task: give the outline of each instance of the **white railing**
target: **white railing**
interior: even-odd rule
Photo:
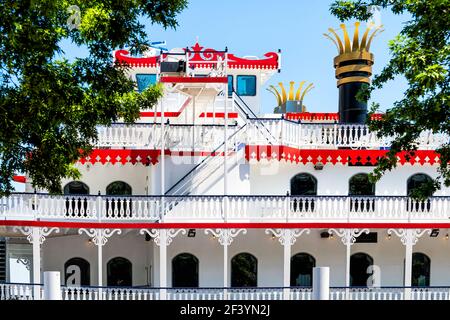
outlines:
[[[63,300],[159,300],[159,290],[152,288],[139,289],[141,288],[103,287],[82,287],[69,286],[61,288]]]
[[[151,124],[136,124],[132,125],[120,124],[114,124],[108,127],[98,127],[98,141],[94,144],[98,147],[125,147],[136,148],[157,149],[161,148],[161,124],[149,123]],[[165,127],[165,147],[173,151],[211,151],[218,145],[223,142],[224,134],[224,125],[203,125],[199,126],[187,125],[166,125]],[[234,125],[229,125],[228,132],[230,136],[238,128]]]
[[[312,289],[307,287],[293,287],[289,288],[273,287],[262,287],[258,288],[165,288],[165,299],[170,300],[312,300]],[[330,300],[450,300],[450,287],[366,287],[362,288],[330,287]],[[161,300],[161,288],[137,288],[115,287],[91,287],[61,286],[61,295],[63,300]],[[0,300],[33,300],[33,284],[0,284]]]
[[[248,144],[267,144],[266,136],[262,134],[258,126],[264,125],[278,140],[278,144],[298,148],[314,148],[312,149],[347,147],[358,149],[359,148],[389,148],[393,139],[388,137],[378,138],[375,132],[371,132],[366,125],[350,124],[303,124],[287,120],[275,119],[258,119],[256,120],[249,120],[249,124],[247,130]],[[449,142],[450,138],[448,135],[429,131],[423,131],[417,140],[418,149],[423,150],[432,150],[437,148],[443,144]]]
[[[161,212],[161,196],[98,196],[76,195],[55,196],[46,194],[14,193],[7,197],[0,197],[0,219],[9,220],[32,220],[39,219],[76,221],[81,220],[90,221],[158,221],[164,213],[166,221],[219,221],[261,222],[265,221],[288,222],[351,222],[366,221],[431,222],[447,222],[450,217],[450,197],[432,197],[424,201],[417,201],[407,197],[393,196],[354,197],[340,196],[319,196],[307,197],[285,196],[251,196],[164,196],[165,212]]]
[[[30,284],[10,284],[0,283],[0,300],[33,300],[34,285]]]
[[[203,196],[175,197],[166,198],[167,207],[166,220],[222,220],[263,222],[264,221],[306,222],[323,221],[381,221],[385,220],[392,221],[448,221],[450,214],[450,197],[434,197],[424,201],[416,201],[406,197],[351,197],[329,196],[304,197],[274,196]],[[228,202],[226,213],[224,210],[224,202]]]
[[[253,145],[265,145],[269,144],[290,146],[297,148],[310,148],[314,149],[321,148],[332,149],[340,147],[361,148],[389,148],[393,139],[386,137],[378,138],[374,132],[370,132],[367,126],[354,124],[305,124],[279,119],[264,119],[249,119],[244,132],[246,138],[243,142]],[[138,123],[133,125],[121,124],[113,124],[108,127],[98,127],[98,140],[94,143],[98,147],[121,147],[159,149],[161,145],[161,126],[157,123]],[[210,151],[224,140],[224,125],[191,125],[169,124],[165,126],[166,147],[174,151],[184,151],[189,150]],[[447,135],[424,130],[416,141],[419,150],[433,150],[450,140]],[[235,125],[229,125],[229,135],[236,129]]]
[[[450,300],[450,287],[416,287],[412,288],[396,287],[382,287],[378,288],[374,287],[362,288],[330,288],[330,300]]]

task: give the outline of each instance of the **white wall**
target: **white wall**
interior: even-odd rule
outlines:
[[[107,285],[107,264],[110,259],[117,257],[124,257],[132,262],[132,284],[135,286],[147,284],[147,268],[152,265],[152,242],[145,241],[145,236],[138,234],[138,230],[122,230],[122,235],[116,235],[112,236],[103,248],[103,285]],[[82,235],[72,235],[49,238],[45,241],[42,250],[42,271],[59,271],[61,274],[61,283],[65,283],[64,274],[64,265],[67,260],[76,257],[81,257],[88,261],[90,265],[91,285],[97,285],[98,272],[97,246],[88,242],[89,237]]]
[[[237,253],[246,252],[253,254],[258,259],[258,287],[283,286],[283,247],[278,240],[265,233],[265,229],[250,229],[245,235],[241,234],[235,238],[228,250],[228,263],[229,281],[231,281],[231,260]],[[204,234],[204,230],[197,228],[195,238],[190,238],[185,235],[178,235],[167,248],[167,285],[172,286],[172,258],[181,253],[191,253],[199,259],[199,287],[221,287],[223,283],[223,248],[216,239]],[[145,285],[147,280],[146,267],[152,266],[154,286],[159,286],[159,247],[152,242],[147,242],[135,230],[121,236],[113,236],[104,249],[104,284],[106,284],[106,264],[109,259],[119,256],[129,259],[133,264],[133,285]],[[405,253],[405,248],[394,234],[388,239],[386,229],[378,229],[378,238],[378,243],[355,243],[351,248],[351,254],[362,252],[370,255],[374,260],[374,264],[381,268],[381,286],[403,286],[403,264]],[[307,252],[316,258],[316,266],[329,266],[331,270],[331,286],[345,286],[345,259],[346,249],[338,235],[331,238],[320,238],[320,232],[324,230],[313,229],[309,235],[305,234],[298,238],[292,248],[292,256],[300,252]],[[46,239],[43,250],[43,271],[54,270],[64,274],[63,265],[69,258],[82,257],[91,263],[91,283],[96,285],[97,273],[97,248],[88,242],[86,236],[65,236]],[[441,229],[438,237],[434,238],[424,235],[414,247],[414,252],[423,252],[431,258],[431,286],[450,286],[450,240],[445,239],[446,229]]]
[[[268,164],[259,163],[250,165],[250,184],[251,194],[256,195],[286,195],[286,192],[290,191],[290,179],[298,173],[308,173],[314,176],[317,180],[317,195],[348,195],[348,186],[350,178],[354,175],[360,173],[368,173],[372,171],[374,167],[352,167],[340,164],[326,164],[322,170],[315,170],[313,164],[310,163],[305,165],[282,161],[280,162],[272,162]],[[412,166],[408,164],[399,166],[391,172],[387,172],[376,184],[376,195],[395,195],[402,196],[406,195],[406,191],[407,181],[410,176],[416,173],[424,173],[433,178],[438,177],[437,166],[427,165],[422,166],[418,165]],[[434,195],[450,195],[450,188],[443,188]]]

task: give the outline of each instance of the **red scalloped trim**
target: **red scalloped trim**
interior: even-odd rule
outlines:
[[[276,146],[264,145],[262,146],[246,146],[245,152],[247,161],[254,160],[258,161],[265,160],[289,161],[292,163],[311,163],[315,165],[319,162],[324,164],[329,163],[334,165],[338,163],[345,164],[349,163],[354,165],[357,164],[368,165],[366,164],[376,165],[378,159],[385,156],[388,150],[354,150],[346,149],[328,150],[312,149],[308,150],[302,149],[298,149],[286,146]],[[411,155],[407,152],[402,152],[397,155],[400,164],[403,165],[407,163],[424,165],[425,163],[432,164],[436,164],[440,163],[439,154],[432,150],[418,150]]]
[[[294,112],[288,113],[290,112],[286,113],[286,119],[291,120],[295,120],[316,121],[339,121],[339,117],[340,118],[338,113],[320,113],[300,112],[296,113]],[[372,120],[382,120],[384,114],[373,114],[371,117]]]
[[[228,67],[236,69],[279,69],[279,54],[275,52],[269,52],[264,54],[264,59],[247,59],[238,57],[233,54],[228,54]],[[225,53],[216,51],[216,50],[209,48],[205,49],[197,43],[190,48],[194,51],[189,56],[190,66],[197,68],[209,68],[219,60],[225,60]],[[115,58],[118,63],[128,65],[132,67],[155,67],[159,64],[160,56],[148,57],[133,57],[129,56],[129,52],[126,50],[117,50],[115,53]],[[165,58],[166,54],[162,54],[163,58]]]

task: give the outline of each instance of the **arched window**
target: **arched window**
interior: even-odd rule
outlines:
[[[367,286],[367,282],[369,278],[372,274],[368,273],[369,269],[368,268],[373,265],[374,261],[372,257],[365,253],[354,253],[350,258],[350,286],[363,286],[361,287]]]
[[[408,178],[407,183],[407,196],[411,196],[414,191],[420,189],[428,183],[432,182],[432,178],[426,174],[421,173],[415,174]],[[430,210],[431,206],[431,202],[429,199],[424,201],[416,200],[412,199],[408,199],[407,208],[408,211],[419,212],[426,212]]]
[[[199,287],[199,261],[194,255],[187,253],[182,253],[175,256],[172,260],[172,287]]]
[[[106,217],[131,217],[131,200],[128,198],[122,197],[132,195],[132,189],[130,185],[122,181],[115,181],[107,186],[106,191],[106,196],[115,196],[106,198]]]
[[[299,253],[291,257],[291,278],[290,282],[291,286],[312,286],[312,275],[313,269],[316,264],[315,258],[309,254],[305,253]]]
[[[427,255],[417,252],[419,253],[413,253],[412,260],[412,271],[411,286],[430,286],[430,279],[431,259]]]
[[[78,181],[73,181],[65,185],[64,190],[64,194],[67,195],[88,195],[89,193],[89,188],[85,183]]]
[[[126,195],[131,195],[132,193],[132,189],[130,185],[122,181],[116,181],[109,184],[106,188],[106,195],[115,195],[119,196]]]
[[[88,261],[84,259],[79,257],[69,259],[64,265],[65,275],[65,281],[66,285],[81,286],[79,285],[86,286],[90,286],[90,265]]]
[[[315,177],[307,173],[301,173],[296,175],[292,178],[290,182],[290,186],[291,196],[299,196],[303,198],[297,199],[294,198],[291,202],[291,210],[295,212],[310,211],[314,211],[314,198],[308,198],[317,195],[317,181]]]
[[[363,198],[366,197],[375,196],[375,184],[369,181],[369,175],[365,173],[361,173],[355,175],[350,178],[349,183],[349,196],[353,198],[350,199],[350,211],[361,211],[363,212],[374,211],[375,202],[374,199]]]
[[[110,260],[107,264],[107,286],[132,286],[132,263],[128,259],[121,257],[117,257]]]
[[[257,287],[257,261],[256,257],[249,253],[241,253],[234,256],[231,261],[231,287]]]
[[[66,216],[75,217],[86,217],[88,214],[88,198],[82,195],[89,195],[89,187],[85,183],[78,181],[72,181],[64,186],[63,191],[66,196]]]

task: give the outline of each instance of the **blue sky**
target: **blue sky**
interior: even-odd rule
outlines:
[[[282,49],[282,72],[274,75],[265,86],[276,85],[280,82],[301,81],[313,82],[315,87],[306,97],[304,102],[309,112],[337,112],[338,96],[334,74],[333,59],[337,54],[337,50],[332,42],[323,36],[329,27],[339,29],[339,20],[330,14],[329,9],[332,0],[280,0],[276,1],[258,0],[191,0],[187,8],[178,17],[179,25],[177,29],[165,29],[158,25],[153,25],[147,21],[146,30],[151,41],[166,41],[168,49],[185,47],[194,45],[198,36],[200,44],[205,47],[222,50],[227,46],[230,52],[238,56],[252,55],[262,57],[264,53]],[[375,56],[374,74],[378,73],[389,60],[388,42],[398,34],[407,20],[405,16],[394,15],[389,10],[382,10],[380,17],[385,30],[374,39],[371,49]],[[373,94],[371,101],[380,103],[382,112],[394,103],[401,98],[406,86],[404,79],[399,78]],[[262,113],[271,113],[276,103],[275,96],[263,89],[262,104]],[[62,46],[68,58],[86,55],[85,51],[65,41]],[[352,38],[354,28],[349,27],[349,33]],[[348,21],[347,26],[353,26],[354,21]]]
[[[198,37],[201,45],[216,49],[222,49],[228,46],[229,51],[239,56],[250,55],[260,56],[269,51],[282,50],[282,71],[269,80],[266,86],[283,82],[307,80],[314,83],[315,87],[304,100],[309,112],[337,112],[338,93],[334,76],[333,59],[337,52],[334,44],[322,35],[330,27],[339,28],[340,21],[329,13],[330,0],[280,0],[276,1],[258,0],[229,0],[225,1],[191,0],[187,8],[178,16],[179,26],[176,30],[167,30],[155,25],[148,25],[147,30],[151,41],[166,40],[168,48],[192,46]],[[383,10],[380,15],[385,31],[375,38],[371,48],[375,56],[374,74],[378,73],[389,59],[388,41],[397,36],[407,18]],[[403,79],[399,79],[374,94],[372,100],[380,103],[384,110],[395,101],[401,98],[406,84]],[[270,112],[274,108],[275,100],[271,93],[263,89],[262,106],[263,112]],[[353,35],[353,28],[349,33]]]

